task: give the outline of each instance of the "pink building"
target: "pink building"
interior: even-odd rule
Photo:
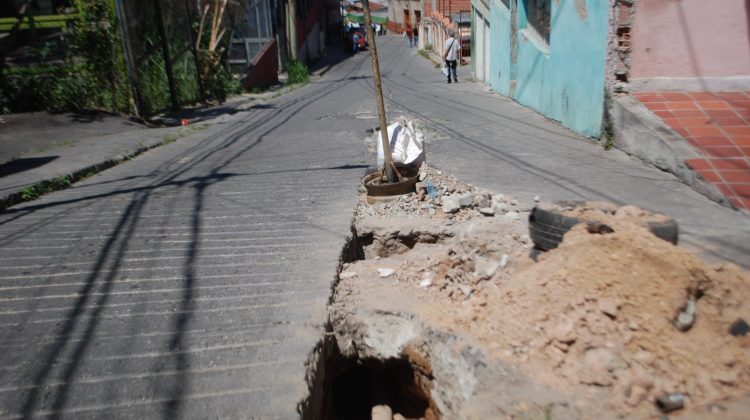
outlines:
[[[618,16],[621,22],[633,18],[629,33],[630,38],[629,79],[631,91],[750,91],[750,0],[639,0],[634,2],[634,13],[624,12],[625,16]]]

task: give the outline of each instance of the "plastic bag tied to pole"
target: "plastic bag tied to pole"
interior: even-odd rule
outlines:
[[[407,121],[403,122],[396,122],[387,127],[389,141],[393,162],[398,162],[418,166],[424,161],[424,137],[422,132],[415,129],[412,121]],[[380,139],[380,130],[375,132],[374,139],[377,146],[377,164],[379,169],[382,169],[384,165],[384,155],[382,143]]]

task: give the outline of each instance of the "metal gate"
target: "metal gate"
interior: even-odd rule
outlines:
[[[245,19],[241,22],[236,22],[233,28],[233,32],[229,52],[229,64],[231,72],[236,75],[244,76],[258,53],[262,51],[265,46],[274,39],[272,27],[272,9],[270,0],[248,0],[246,7]]]
[[[184,0],[117,0],[117,10],[123,41],[123,46],[130,76],[140,115],[146,117],[168,109],[176,109],[183,105],[196,102],[201,99],[200,79],[196,60],[191,22],[195,19],[189,2]]]

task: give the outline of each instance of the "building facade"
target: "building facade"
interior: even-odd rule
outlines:
[[[473,0],[472,4],[473,28],[472,70],[476,78],[489,84],[491,88],[587,136],[598,137],[601,133],[605,93],[605,75],[609,29],[609,2],[596,0]]]
[[[641,91],[713,91],[750,90],[750,37],[748,33],[750,1],[740,0],[472,0],[472,73],[493,89],[586,136],[600,138],[605,120],[605,103],[607,95]]]

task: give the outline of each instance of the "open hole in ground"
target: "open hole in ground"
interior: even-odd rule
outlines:
[[[402,226],[392,230],[376,225],[361,225],[359,231],[353,228],[353,233],[361,256],[358,260],[380,257],[382,258],[405,253],[411,250],[418,244],[436,244],[441,243],[454,235],[453,233],[444,228],[437,228],[432,224],[414,224],[406,227]]]
[[[435,419],[428,397],[429,389],[422,389],[426,383],[408,361],[403,359],[394,359],[382,360],[370,358],[362,360],[343,359],[330,368],[334,374],[331,387],[332,397],[331,418],[345,420],[371,419],[374,406],[388,406],[393,415],[399,415],[407,419]]]
[[[427,367],[410,362],[406,357],[382,359],[371,357],[364,358],[348,357],[341,354],[335,339],[329,338],[323,347],[317,367],[318,372],[314,372],[307,378],[317,378],[317,383],[311,387],[311,394],[301,413],[303,419],[357,420],[414,419],[434,420],[439,419],[434,403],[429,397],[432,380]],[[391,417],[373,416],[373,408],[387,406]],[[420,358],[422,365],[425,361]]]

